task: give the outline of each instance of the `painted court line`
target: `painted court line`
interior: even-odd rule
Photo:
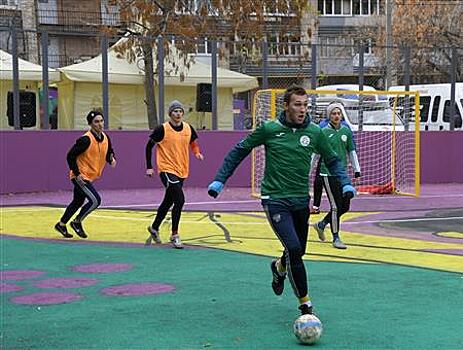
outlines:
[[[460,217],[427,218],[401,219],[386,219],[380,220],[358,221],[345,221],[341,223],[344,225],[374,224],[378,223],[393,222],[421,222],[453,220],[458,219],[463,219],[461,215]],[[101,218],[113,220],[141,221],[152,221],[152,218],[136,218],[120,216],[101,215],[97,213],[92,217],[97,218]],[[220,220],[219,222],[222,224],[249,225],[268,225],[267,221],[263,222],[252,222],[230,221],[224,221]],[[181,223],[196,224],[204,224],[206,221],[193,221],[181,219]]]

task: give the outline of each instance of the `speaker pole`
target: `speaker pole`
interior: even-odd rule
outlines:
[[[218,130],[217,109],[217,44],[216,40],[211,40],[211,52],[212,60],[211,64],[212,74],[212,94],[211,98],[212,126],[212,130]]]
[[[165,96],[164,63],[165,56],[164,47],[164,38],[159,34],[157,44],[157,65],[158,87],[158,109],[159,124],[163,124],[165,119]]]
[[[43,119],[43,125],[42,123],[44,129],[50,129],[49,122],[49,86],[48,63],[48,33],[45,31],[41,32],[41,33],[41,37],[42,59],[41,61],[42,65],[42,83],[43,81],[42,87],[43,97],[42,101]]]
[[[105,119],[105,129],[109,129],[109,90],[108,67],[108,37],[104,34],[101,39],[102,63],[102,90],[103,112]]]
[[[12,57],[13,79],[13,106],[14,128],[16,130],[21,130],[20,119],[20,105],[19,82],[19,68],[18,53],[17,34],[16,30],[13,25],[11,29],[12,45]]]

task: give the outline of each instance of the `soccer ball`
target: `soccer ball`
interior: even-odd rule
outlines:
[[[296,337],[300,343],[305,344],[315,344],[320,338],[322,334],[323,330],[323,326],[321,322],[315,315],[311,314],[307,314],[299,317],[294,323],[293,329]]]

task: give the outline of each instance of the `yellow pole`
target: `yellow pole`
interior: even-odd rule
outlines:
[[[420,195],[420,102],[420,98],[418,90],[415,94],[415,194],[418,198]]]

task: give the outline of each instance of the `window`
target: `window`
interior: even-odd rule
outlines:
[[[365,47],[364,55],[372,55],[373,53],[373,49],[374,44],[371,39],[369,39],[365,42],[363,42],[363,43]],[[353,56],[357,54],[358,54],[359,48],[360,43],[361,45],[361,41],[354,39],[352,41],[352,54]]]
[[[431,96],[421,96],[420,99],[420,122],[426,122],[428,121],[428,117],[431,100]],[[411,105],[410,105],[411,107],[413,106]]]
[[[351,15],[352,11],[352,1],[350,0],[343,0],[342,3],[342,14],[345,15]]]
[[[298,38],[289,35],[281,37],[275,35],[271,35],[268,39],[269,55],[274,56],[300,56],[300,43]]]
[[[321,16],[327,16],[353,16],[358,15],[367,16],[379,14],[380,8],[380,0],[318,0],[318,10]]]
[[[431,121],[433,122],[437,122],[438,118],[438,114],[440,103],[441,98],[440,96],[436,96],[434,99],[433,107],[432,110]]]
[[[0,0],[0,5],[11,6],[18,6],[18,0]]]

